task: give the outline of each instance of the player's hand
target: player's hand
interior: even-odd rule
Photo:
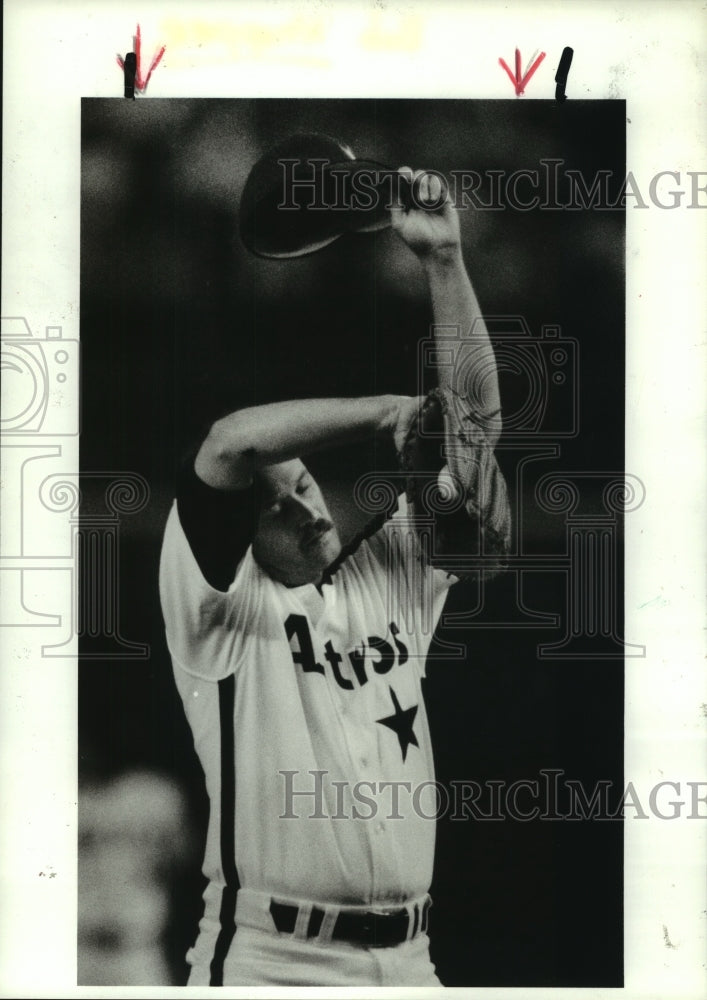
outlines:
[[[411,425],[417,420],[420,408],[425,400],[424,396],[413,397],[405,396],[395,396],[394,403],[389,422],[389,428],[392,433],[393,441],[397,452],[401,453],[409,432]]]
[[[420,408],[425,399],[424,395],[417,397],[390,394],[383,397],[384,407],[379,430],[390,436],[398,453],[402,452],[406,440],[412,424],[417,420]]]
[[[439,177],[421,170],[414,171],[409,167],[401,167],[398,172],[412,185],[416,185],[416,195],[407,209],[400,198],[391,208],[392,227],[415,253],[422,259],[437,255],[452,254],[460,249],[460,229],[458,217],[448,190],[439,207],[418,207],[427,205],[434,206],[439,203],[443,193],[442,184]]]
[[[405,396],[391,396],[393,403],[389,427],[392,431],[394,444],[399,456],[403,454],[408,446],[408,439],[412,433],[419,434],[419,429],[421,409],[427,398],[426,396],[409,397]],[[437,484],[442,496],[446,502],[450,503],[459,498],[460,494],[458,483],[450,472],[449,466],[445,463],[438,474]]]

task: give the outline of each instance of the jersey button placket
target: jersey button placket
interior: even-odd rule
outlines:
[[[384,813],[385,803],[377,794],[372,795],[377,804],[377,810],[368,821],[368,837],[371,851],[374,862],[373,869],[373,890],[374,898],[382,892],[387,893],[392,887],[390,883],[391,872],[389,836],[389,832]]]

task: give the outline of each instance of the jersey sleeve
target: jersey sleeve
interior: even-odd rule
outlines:
[[[227,492],[212,489],[198,479],[190,461],[180,474],[177,497],[170,510],[164,534],[160,565],[160,595],[168,647],[174,662],[184,670],[203,679],[217,680],[237,670],[242,657],[252,610],[256,606],[260,574],[253,558],[250,543],[253,530],[254,501],[250,491]]]
[[[257,526],[257,513],[254,489],[231,491],[215,489],[201,480],[194,470],[194,457],[191,453],[180,469],[177,486],[177,508],[180,522],[203,577],[216,590],[227,591],[234,579],[236,569],[252,540]]]

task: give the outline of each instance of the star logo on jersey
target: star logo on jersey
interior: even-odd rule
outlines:
[[[390,693],[395,710],[394,714],[375,721],[385,726],[397,734],[403,761],[405,761],[409,744],[419,747],[418,741],[413,730],[413,725],[418,709],[417,704],[407,709],[403,710],[393,689],[389,687]]]

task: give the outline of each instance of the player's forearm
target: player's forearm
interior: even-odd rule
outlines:
[[[500,397],[495,357],[481,310],[463,261],[461,250],[458,246],[432,253],[421,259],[430,290],[434,325],[459,327],[462,341],[456,353],[457,363],[454,370],[445,364],[438,371],[438,380],[441,387],[462,391],[468,396],[473,411],[483,419],[483,426],[492,445],[496,444],[502,428]],[[444,342],[445,349],[449,347],[449,334],[441,331],[439,340]]]
[[[210,485],[224,489],[237,489],[249,485],[255,471],[264,466],[306,455],[316,451],[364,439],[372,434],[385,430],[393,431],[399,407],[399,396],[385,395],[376,397],[295,400],[239,410],[216,422],[200,449],[195,466],[197,473]]]

